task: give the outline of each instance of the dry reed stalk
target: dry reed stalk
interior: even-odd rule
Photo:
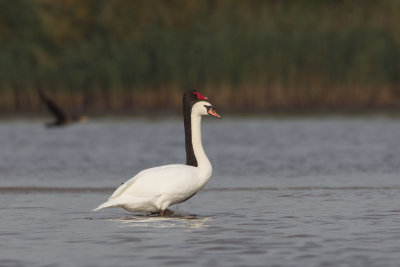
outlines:
[[[309,86],[302,85],[290,86],[284,86],[278,83],[263,84],[259,82],[254,84],[243,84],[234,88],[228,83],[217,86],[209,84],[197,89],[203,94],[209,97],[211,103],[221,110],[257,112],[269,110],[292,110],[297,108],[313,110],[324,109],[340,109],[344,108],[363,109],[372,107],[376,108],[395,107],[400,104],[400,97],[395,89],[389,86],[373,87],[375,86],[364,87],[352,85],[327,85],[316,83]],[[183,90],[176,85],[170,85],[159,89],[143,88],[139,91],[132,87],[128,90],[106,90],[99,88],[86,92],[66,90],[65,88],[58,90],[44,88],[43,91],[63,107],[68,110],[80,109],[84,108],[90,112],[105,111],[113,111],[117,112],[126,111],[146,111],[180,110],[182,94]],[[21,91],[16,90],[10,87],[0,90],[0,110],[4,112],[16,112],[41,111],[45,110],[38,96],[35,88],[31,88]]]

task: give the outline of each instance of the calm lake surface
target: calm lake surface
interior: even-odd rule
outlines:
[[[101,120],[59,129],[45,129],[42,121],[0,121],[0,266],[276,266],[400,266],[400,120],[383,117],[348,118],[328,117],[326,118],[267,119],[245,118],[203,119],[203,144],[213,166],[213,175],[207,186],[187,202],[171,207],[175,215],[165,218],[130,213],[122,209],[107,209],[96,212],[90,211],[107,199],[114,189],[143,169],[159,165],[185,162],[183,124],[179,119],[163,119]]]

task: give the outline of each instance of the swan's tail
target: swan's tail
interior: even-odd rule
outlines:
[[[101,209],[106,208],[114,207],[115,205],[116,204],[112,201],[109,201],[105,202],[100,205],[96,208],[91,211],[96,211]]]

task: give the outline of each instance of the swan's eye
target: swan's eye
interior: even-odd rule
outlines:
[[[213,106],[206,105],[203,106],[207,109],[208,112],[212,107]]]

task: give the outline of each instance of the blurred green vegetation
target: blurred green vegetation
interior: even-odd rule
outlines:
[[[393,107],[400,104],[400,0],[375,1],[325,0],[271,1],[253,0],[244,1],[226,0],[172,0],[166,1],[144,0],[0,0],[0,110],[12,112],[37,110],[41,107],[35,91],[39,88],[67,106],[82,106],[94,110],[125,110],[174,108],[180,106],[180,92],[190,89],[199,89],[217,105],[224,108],[258,111],[273,109],[293,109]]]

